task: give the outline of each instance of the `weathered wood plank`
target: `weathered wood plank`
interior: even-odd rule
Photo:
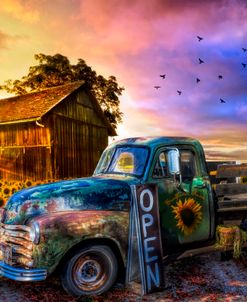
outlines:
[[[222,221],[223,218],[224,224],[228,221],[238,220],[242,221],[246,216],[247,218],[247,206],[241,206],[243,207],[239,207],[221,208],[217,209],[217,214],[219,221]]]
[[[243,206],[241,207],[237,207],[221,208],[217,209],[218,214],[219,213],[228,212],[239,212],[243,211],[247,212],[247,206]]]
[[[1,151],[2,150],[18,149],[29,148],[27,149],[32,148],[44,147],[49,148],[52,146],[50,145],[46,144],[48,145],[26,145],[10,146],[2,146],[4,147],[0,146]]]
[[[247,206],[247,193],[243,194],[233,195],[228,196],[224,196],[223,200],[218,201],[218,204],[219,208],[225,208],[234,207]]]
[[[198,248],[191,250],[187,250],[177,257],[177,260],[198,255],[205,254],[218,251],[218,252],[223,251],[229,251],[233,249],[231,246],[223,246],[215,244],[213,245],[207,246],[199,248]],[[247,243],[244,243],[242,246],[243,248],[246,247],[247,247]]]
[[[217,196],[226,195],[233,195],[247,193],[247,184],[232,183],[229,183],[225,184],[217,184],[216,187],[216,194]]]
[[[218,165],[217,170],[217,178],[225,178],[236,177],[247,176],[247,164],[231,164],[227,165]]]

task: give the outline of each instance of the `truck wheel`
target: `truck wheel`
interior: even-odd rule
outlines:
[[[112,251],[108,246],[102,245],[91,245],[85,247],[81,249],[71,258],[67,261],[63,267],[61,275],[61,281],[62,285],[66,292],[70,294],[75,296],[90,295],[96,295],[101,294],[109,289],[115,282],[117,277],[118,267],[118,263],[116,257]]]

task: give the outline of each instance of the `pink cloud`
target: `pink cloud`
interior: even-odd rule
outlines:
[[[0,7],[0,11],[22,22],[33,22],[34,34],[29,43],[36,42],[40,51],[51,54],[59,52],[67,56],[75,62],[77,58],[82,58],[98,72],[106,76],[112,74],[116,76],[120,85],[125,87],[127,93],[121,99],[124,115],[124,123],[119,130],[128,136],[137,135],[177,135],[194,136],[203,140],[210,150],[212,145],[219,150],[225,147],[232,151],[238,145],[240,150],[247,138],[243,129],[246,129],[246,75],[241,66],[242,60],[247,60],[240,48],[246,47],[247,25],[247,6],[245,1],[217,0],[213,1],[155,0],[151,1],[87,0],[79,1],[75,0],[33,1],[7,0],[5,5]],[[6,41],[0,34],[0,45],[6,46]],[[205,59],[205,64],[198,65],[198,57]],[[198,42],[197,35],[204,36],[203,42]],[[220,104],[219,98],[226,99],[226,104]],[[159,75],[165,73],[167,78],[163,81]],[[153,85],[160,85],[161,89],[155,90]],[[218,74],[223,74],[223,80],[218,79]],[[182,90],[182,95],[178,97],[177,90]],[[200,83],[196,84],[196,77],[201,79]]]
[[[246,13],[244,9],[244,2],[235,5],[234,1],[214,1],[206,2],[190,1],[186,2],[182,1],[164,1],[160,0],[150,1],[114,1],[116,0],[106,1],[98,0],[92,1],[86,0],[80,2],[80,9],[78,14],[73,17],[76,23],[82,22],[90,35],[94,37],[95,41],[95,48],[91,51],[104,50],[113,53],[118,52],[118,54],[128,52],[132,54],[136,54],[143,49],[148,48],[154,43],[164,46],[169,51],[173,51],[180,47],[184,47],[184,43],[191,43],[194,35],[202,33],[206,35],[210,32],[212,36],[212,42],[217,43],[221,40],[226,38],[228,30],[236,34],[234,25],[232,29],[232,19],[236,23],[236,27],[246,19]],[[211,32],[211,24],[215,25],[215,34]],[[223,32],[220,36],[217,34],[218,28]],[[240,12],[242,20],[238,21]],[[225,17],[221,20],[219,14]],[[223,27],[228,29],[222,31]],[[231,21],[227,22],[228,17]],[[191,36],[192,31],[195,34]]]

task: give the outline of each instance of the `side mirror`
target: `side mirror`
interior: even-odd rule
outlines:
[[[171,149],[170,151],[169,149],[167,156],[168,154],[168,163],[169,171],[172,175],[176,175],[180,174],[180,155],[178,150],[176,149]]]

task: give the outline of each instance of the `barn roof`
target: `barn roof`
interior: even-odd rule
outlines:
[[[12,124],[24,122],[38,121],[42,117],[51,110],[58,104],[62,101],[69,95],[83,85],[84,81],[75,82],[59,86],[53,87],[40,91],[17,96],[3,99],[0,99],[0,125],[7,124]],[[106,119],[98,103],[95,98],[91,96],[92,100],[94,104],[96,110],[99,114],[106,124],[110,135],[116,135],[115,130]]]

